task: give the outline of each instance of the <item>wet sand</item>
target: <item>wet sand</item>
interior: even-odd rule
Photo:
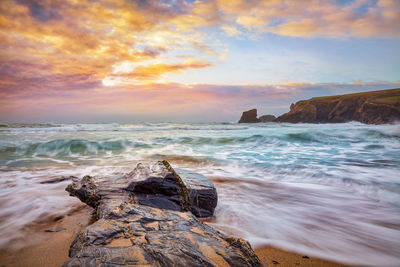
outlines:
[[[92,209],[83,204],[59,220],[39,224],[31,227],[26,232],[26,240],[17,240],[11,243],[9,248],[0,250],[0,266],[19,266],[43,267],[41,266],[57,267],[61,266],[68,258],[68,253],[69,247],[78,232],[83,228],[93,222]],[[269,266],[306,266],[315,267],[319,266],[330,267],[343,267],[344,265],[310,257],[268,246],[266,247],[256,248],[255,251],[261,261]],[[44,232],[50,229],[57,230],[57,228],[65,228],[58,232]]]
[[[79,231],[93,221],[92,212],[93,209],[83,204],[71,211],[62,218],[57,218],[45,223],[40,223],[30,227],[24,234],[27,239],[12,241],[8,248],[0,250],[0,266],[37,267],[60,267],[68,258],[68,253],[70,245]],[[52,230],[61,230],[57,232],[45,232],[45,230]]]
[[[257,255],[263,263],[268,265],[269,267],[273,266],[286,267],[297,266],[320,267],[345,267],[349,265],[344,265],[337,263],[315,258],[293,252],[285,251],[274,247],[268,246],[264,247],[256,248],[255,251]]]

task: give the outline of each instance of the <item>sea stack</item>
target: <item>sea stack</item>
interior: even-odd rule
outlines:
[[[77,235],[70,248],[69,254],[70,259],[65,262],[63,266],[129,266],[135,265],[146,266],[263,266],[247,241],[223,233],[201,222],[196,218],[212,216],[217,202],[217,192],[212,182],[202,175],[182,170],[174,170],[167,161],[159,161],[151,164],[138,164],[133,171],[122,176],[112,177],[97,177],[85,176],[82,180],[76,179],[65,189],[72,195],[94,208],[97,215],[97,221],[87,227]]]
[[[244,112],[243,113],[238,123],[256,123],[260,122],[260,119],[257,118],[257,109],[252,109]]]

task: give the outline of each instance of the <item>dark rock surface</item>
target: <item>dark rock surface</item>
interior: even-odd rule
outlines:
[[[63,228],[57,227],[59,228],[50,228],[45,230],[45,232],[59,232],[67,229]]]
[[[324,97],[319,97],[300,101],[290,106],[290,111],[278,117],[275,121],[279,122],[304,123],[338,123],[352,121],[357,121],[369,124],[377,124],[392,123],[400,120],[400,89],[393,89],[389,90],[385,90],[352,94]]]
[[[261,121],[257,118],[257,109],[253,109],[251,110],[250,110],[243,112],[241,117],[239,121],[239,123],[257,123]]]
[[[273,115],[262,115],[264,116],[260,116],[259,119],[261,122],[272,122],[277,118]]]
[[[226,235],[199,221],[196,216],[201,217],[211,216],[217,203],[217,196],[215,188],[211,182],[203,176],[186,171],[179,170],[175,171],[167,162],[163,161],[150,165],[140,164],[130,173],[116,178],[106,177],[101,178],[86,176],[80,181],[76,180],[65,189],[89,205],[96,209],[98,220],[83,231],[79,233],[71,245],[69,254],[70,258],[63,266],[124,266],[133,265],[156,266],[262,266],[259,260],[247,241]]]
[[[75,177],[72,176],[68,177],[63,177],[50,179],[43,181],[40,182],[40,184],[50,184],[57,183],[73,179],[73,178],[77,178]]]
[[[190,211],[198,217],[211,217],[217,204],[217,192],[211,181],[201,175],[187,171],[182,170],[178,170],[178,175],[168,162],[164,161],[164,163],[156,164],[151,167],[140,164],[130,173],[126,177],[131,181],[126,189],[131,192],[136,202],[142,205],[150,206],[158,208],[180,211]]]

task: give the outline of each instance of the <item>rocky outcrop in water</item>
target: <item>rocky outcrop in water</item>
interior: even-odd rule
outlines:
[[[261,121],[257,118],[257,109],[253,109],[243,112],[241,117],[238,123],[257,123]]]
[[[264,116],[260,116],[259,119],[261,122],[272,122],[277,118],[273,115],[262,115]]]
[[[257,109],[253,109],[251,110],[250,110],[243,112],[241,117],[238,123],[250,123],[267,122],[271,122],[275,120],[277,118],[273,115],[264,115],[258,118],[257,117]]]
[[[217,193],[212,183],[205,177],[191,172],[179,170],[175,171],[168,162],[162,161],[151,165],[139,164],[131,173],[118,177],[105,177],[101,178],[86,176],[81,180],[76,180],[65,189],[72,195],[77,197],[82,201],[95,208],[98,220],[83,231],[79,233],[71,245],[69,253],[70,259],[62,266],[121,266],[136,265],[169,266],[259,266],[262,265],[247,241],[224,234],[207,225],[200,222],[196,217],[208,217],[212,215],[217,202]]]
[[[385,90],[352,94],[324,97],[319,97],[300,101],[290,106],[290,111],[280,116],[275,120],[276,122],[307,123],[338,123],[352,121],[357,121],[368,124],[377,124],[392,123],[396,121],[400,121],[400,89],[393,89],[391,90]]]

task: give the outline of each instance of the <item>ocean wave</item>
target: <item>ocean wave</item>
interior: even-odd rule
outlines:
[[[381,130],[373,129],[368,129],[362,132],[365,137],[385,138],[394,139],[400,139],[400,131],[392,131],[386,132]]]
[[[227,145],[231,144],[248,143],[260,141],[267,139],[269,138],[261,135],[251,135],[253,136],[245,137],[213,137],[182,137],[177,140],[177,142],[181,144],[202,145]]]
[[[143,134],[133,136],[129,134],[122,138],[114,140],[109,137],[103,140],[92,141],[87,139],[58,139],[45,142],[30,142],[19,144],[7,143],[5,139],[0,146],[0,159],[16,156],[61,156],[94,155],[108,152],[117,153],[141,149],[141,152],[148,150],[148,154],[166,154],[177,153],[177,151],[162,152],[150,151],[151,149],[164,148],[169,145],[176,147],[188,149],[199,150],[207,154],[209,149],[220,149],[226,147],[225,152],[236,147],[236,152],[245,151],[250,148],[254,151],[274,145],[281,147],[285,147],[296,146],[296,144],[325,145],[342,145],[347,146],[360,143],[362,149],[367,150],[382,150],[388,145],[393,143],[392,141],[400,139],[396,132],[386,132],[378,130],[362,129],[355,133],[337,132],[333,131],[331,132],[315,130],[311,130],[306,132],[296,131],[278,133],[276,132],[259,132],[247,136],[232,134],[224,136],[211,134],[207,136],[186,135],[182,133],[178,135],[161,133],[148,136]]]
[[[17,146],[4,146],[0,148],[0,156],[5,156],[9,155],[18,156],[33,156],[31,155],[40,156],[59,156],[82,155],[90,155],[108,152],[121,152],[128,148],[149,148],[150,145],[143,143],[126,140],[104,141],[91,141],[79,139],[69,140],[59,139],[54,141],[33,143]]]
[[[394,134],[388,134],[383,132],[368,130],[369,131],[362,132],[357,136],[351,136],[344,133],[339,134],[335,133],[330,134],[317,131],[311,132],[299,132],[276,134],[256,134],[248,136],[213,137],[181,137],[177,139],[164,137],[156,138],[155,141],[165,143],[175,142],[179,144],[198,145],[221,145],[246,144],[271,144],[288,143],[286,144],[295,143],[320,143],[324,144],[341,143],[358,143],[370,141],[372,139],[383,140],[398,139],[399,137]],[[378,145],[370,148],[381,148]]]
[[[153,154],[145,157],[147,158],[145,159],[158,160],[166,160],[172,163],[178,164],[181,165],[185,165],[189,164],[190,166],[197,165],[207,166],[216,165],[218,164],[216,160],[212,158],[208,157],[199,157],[183,155],[169,155],[157,154]]]
[[[5,123],[1,123],[0,126],[0,128],[17,128],[15,129],[22,128],[44,128],[57,127],[61,127],[61,125],[59,124],[45,123],[39,124],[41,123],[9,123],[11,124]]]
[[[245,130],[249,128],[247,126],[230,123],[216,123],[212,124],[198,123],[185,124],[175,123],[99,123],[65,124],[55,124],[49,123],[37,124],[31,123],[33,124],[2,123],[0,126],[0,131],[21,131],[25,132],[29,131],[38,132],[48,131],[57,132],[74,132],[78,131],[83,132],[108,132],[112,131],[123,132],[137,132],[161,130],[164,131],[230,131]]]

